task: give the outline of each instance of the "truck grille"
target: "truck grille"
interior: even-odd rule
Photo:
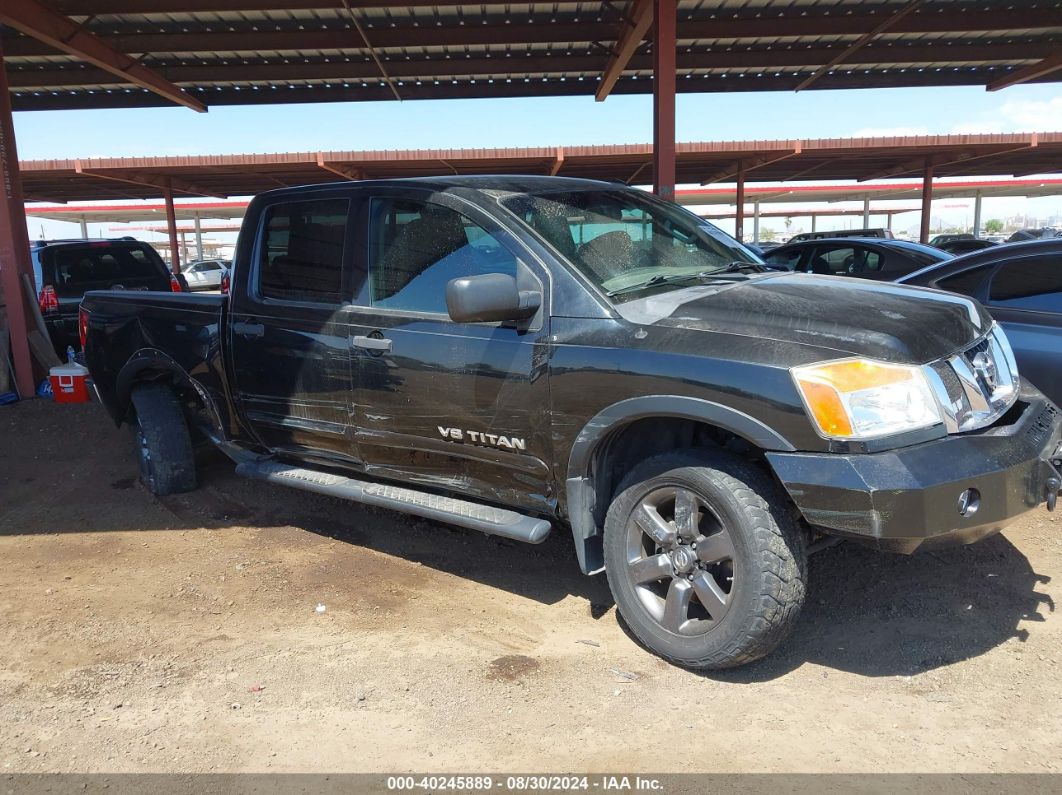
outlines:
[[[930,380],[945,414],[945,423],[950,433],[980,429],[992,424],[1014,404],[1019,388],[1019,378],[1014,356],[1006,337],[995,324],[990,332],[967,349],[952,357],[930,364],[927,369]]]

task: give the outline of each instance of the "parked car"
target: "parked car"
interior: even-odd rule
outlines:
[[[1016,231],[1007,238],[1006,243],[1031,241],[1032,240],[1051,239],[1059,237],[1059,232],[1056,228],[1046,227],[1044,228],[1029,228]]]
[[[931,243],[934,247],[954,256],[958,256],[992,247],[996,245],[994,242],[971,237],[951,240],[937,244]]]
[[[85,292],[89,290],[104,289],[181,291],[182,287],[178,279],[169,272],[160,256],[149,244],[130,238],[103,240],[38,240],[31,243],[30,252],[39,305],[53,345],[58,355],[64,359],[68,345],[80,350],[78,327],[78,307]]]
[[[894,239],[891,230],[881,228],[867,228],[863,229],[818,231],[798,234],[791,237],[788,242],[792,243],[813,240],[856,237],[863,238]]]
[[[762,241],[757,243],[745,243],[746,247],[752,248],[754,252],[762,256],[768,252],[777,248],[781,245],[781,243],[772,241]]]
[[[902,275],[948,259],[950,255],[932,247],[906,241],[856,238],[811,240],[784,245],[764,255],[765,264],[774,269],[829,275],[848,276],[881,281],[890,281]]]
[[[946,233],[936,235],[928,241],[928,245],[935,247],[941,247],[942,244],[963,240],[974,240],[977,238],[971,233]]]
[[[225,272],[231,265],[231,261],[218,259],[210,259],[191,262],[183,271],[188,283],[189,289],[193,291],[219,289]]]
[[[1057,404],[1062,405],[1062,238],[998,246],[951,260],[898,279],[899,283],[937,288],[976,298],[1005,330],[1013,348],[1021,376],[1030,380]]]
[[[193,440],[208,439],[231,457],[244,475],[537,544],[556,526],[568,528],[583,572],[605,572],[624,622],[644,645],[671,662],[699,669],[734,667],[767,654],[790,631],[805,597],[808,543],[834,535],[901,552],[983,539],[1058,493],[1062,416],[1036,389],[1019,379],[1005,334],[976,302],[927,290],[787,273],[767,273],[751,251],[683,208],[616,184],[567,178],[456,176],[285,188],[253,198],[238,242],[229,296],[93,292],[83,302],[87,363],[102,403],[114,422],[134,425],[141,480],[157,495],[191,490],[197,485]]]

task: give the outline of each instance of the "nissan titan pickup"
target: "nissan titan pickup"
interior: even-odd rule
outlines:
[[[621,617],[645,647],[673,663],[696,669],[730,668],[765,656],[791,631],[806,595],[808,550],[839,537],[902,553],[983,539],[1044,502],[1053,507],[1059,487],[1059,410],[1019,374],[1006,335],[976,301],[940,291],[811,274],[769,272],[754,253],[694,214],[634,188],[587,180],[516,175],[351,182],[276,190],[253,199],[239,236],[228,295],[119,291],[89,292],[80,307],[87,362],[99,399],[114,422],[134,428],[141,479],[158,496],[196,488],[195,447],[210,442],[231,457],[241,475],[390,509],[534,544],[554,531],[569,534],[582,572],[605,573]]]

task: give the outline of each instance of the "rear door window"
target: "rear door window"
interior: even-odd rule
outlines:
[[[148,246],[113,246],[97,244],[83,246],[61,246],[45,250],[43,257],[49,264],[45,281],[52,284],[59,296],[76,297],[90,290],[113,289],[138,289],[169,290],[169,279],[166,267],[157,253]]]
[[[999,268],[993,278],[989,292],[989,303],[994,306],[1031,311],[1054,313],[1062,313],[1062,258],[1047,256],[1025,258],[1005,263]]]

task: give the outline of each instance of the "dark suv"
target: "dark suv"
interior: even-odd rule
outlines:
[[[80,349],[78,326],[78,309],[85,291],[104,289],[181,292],[184,285],[168,269],[158,253],[149,244],[130,238],[101,240],[64,240],[32,241],[31,257],[39,305],[55,350],[62,357],[68,346]]]

